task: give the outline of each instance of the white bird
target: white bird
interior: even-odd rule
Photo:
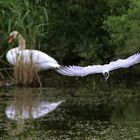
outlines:
[[[63,75],[72,76],[80,76],[82,77],[87,75],[92,74],[102,73],[104,76],[106,81],[109,77],[109,72],[113,70],[115,70],[121,68],[127,68],[134,65],[138,63],[140,63],[140,53],[137,53],[125,59],[119,59],[115,61],[108,63],[110,64],[98,65],[92,65],[83,67],[81,66],[65,66],[61,69],[60,73],[63,73]]]
[[[25,39],[22,37],[23,36],[16,31],[12,31],[14,32],[11,32],[8,42],[10,43],[14,42],[12,41],[17,38],[18,40],[19,46],[15,48],[9,50],[6,55],[7,60],[10,64],[15,65],[17,64],[17,61],[19,61],[21,57],[22,59],[22,61],[28,63],[32,60],[35,65],[38,71],[50,69],[54,69],[56,71],[59,69],[60,72],[58,73],[62,74],[60,68],[61,70],[61,65],[59,65],[57,61],[53,58],[45,53],[38,50],[32,50],[26,49],[26,46]]]

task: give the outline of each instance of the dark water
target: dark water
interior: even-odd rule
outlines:
[[[2,88],[0,90],[0,140],[66,140],[140,140],[140,87],[139,83],[134,87],[127,87],[122,84],[120,84],[113,86],[110,84],[105,84],[101,87],[94,84],[89,88],[82,87],[68,88],[16,88],[18,87]]]

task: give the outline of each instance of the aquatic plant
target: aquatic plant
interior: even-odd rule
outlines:
[[[37,70],[36,66],[32,59],[32,54],[30,54],[30,58],[29,62],[25,61],[27,62],[24,61],[22,56],[18,58],[16,65],[14,67],[13,76],[16,84],[24,86],[33,85],[40,84],[38,85],[42,86]]]

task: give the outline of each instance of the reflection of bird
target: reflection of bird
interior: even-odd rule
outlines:
[[[58,68],[60,72],[61,67],[56,60],[45,53],[42,52],[37,50],[32,50],[26,49],[26,44],[24,39],[17,31],[13,31],[10,35],[8,42],[10,43],[14,41],[13,40],[17,38],[18,40],[19,46],[15,48],[9,50],[6,55],[7,60],[10,64],[15,65],[16,65],[17,61],[19,61],[19,58],[22,58],[22,61],[28,63],[32,60],[38,70],[56,69],[55,70],[57,71]],[[64,73],[58,72],[62,74]]]
[[[19,118],[23,119],[27,119],[31,118],[36,119],[44,116],[56,109],[63,101],[52,102],[52,103],[46,101],[42,101],[40,102],[35,106],[31,108],[31,111],[30,109],[30,105],[29,108],[24,106],[18,110],[18,108],[16,106],[12,105],[8,106],[6,109],[6,115],[9,119],[16,120],[21,119]]]
[[[106,81],[109,77],[109,72],[116,69],[123,68],[127,68],[140,62],[140,54],[138,53],[136,54],[135,54],[125,59],[119,59],[115,61],[108,63],[110,64],[98,65],[93,65],[84,67],[78,66],[64,66],[62,70],[61,68],[61,73],[65,74],[63,75],[72,76],[83,76],[81,77],[91,74],[102,73],[104,76]]]

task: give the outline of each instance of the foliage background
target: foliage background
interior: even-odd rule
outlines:
[[[67,1],[53,0],[35,0],[37,1],[29,0],[25,0],[21,1],[15,0],[0,0],[0,6],[1,10],[0,15],[1,19],[0,26],[0,31],[3,37],[7,38],[10,32],[14,30],[18,30],[25,38],[27,43],[27,48],[34,48],[39,49],[47,53],[55,58],[62,64],[66,65],[70,64],[87,65],[92,64],[105,63],[109,62],[114,59],[122,57],[123,58],[128,56],[139,51],[140,45],[139,40],[140,36],[139,31],[140,33],[140,15],[139,17],[140,9],[140,1],[138,0],[96,0],[71,0]]]

